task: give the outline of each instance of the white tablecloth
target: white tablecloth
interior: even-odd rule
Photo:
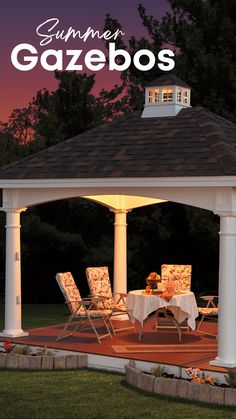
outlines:
[[[159,296],[154,294],[148,295],[142,292],[144,290],[136,290],[128,292],[126,303],[130,316],[133,321],[138,320],[142,326],[144,321],[148,316],[151,313],[162,307],[167,307],[173,314],[175,318],[180,325],[186,318],[189,326],[194,331],[196,327],[195,319],[199,316],[195,296],[193,292],[186,292],[179,294],[173,296],[168,302]]]

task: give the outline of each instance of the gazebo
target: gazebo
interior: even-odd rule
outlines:
[[[216,115],[201,107],[190,107],[190,87],[173,75],[164,75],[147,86],[145,90],[145,104],[143,113],[134,112],[116,119],[7,166],[0,170],[0,186],[3,190],[2,211],[6,212],[6,254],[5,327],[0,336],[17,337],[27,335],[22,329],[21,316],[21,266],[20,243],[20,214],[31,206],[55,200],[73,197],[81,197],[93,200],[108,207],[114,214],[115,237],[114,246],[114,292],[125,292],[127,279],[126,242],[127,213],[135,208],[167,200],[193,206],[212,211],[220,217],[219,290],[218,354],[211,364],[219,366],[236,367],[236,191],[236,125]]]

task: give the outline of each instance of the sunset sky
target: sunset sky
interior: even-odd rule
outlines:
[[[55,18],[59,19],[58,29],[67,29],[71,27],[77,30],[85,31],[89,27],[102,32],[105,16],[108,13],[120,22],[125,33],[124,41],[128,40],[131,35],[147,35],[141,23],[137,10],[140,0],[119,1],[99,0],[69,0],[65,1],[47,0],[34,1],[29,0],[4,1],[1,5],[0,28],[1,73],[0,82],[0,121],[6,121],[13,108],[21,108],[27,105],[37,91],[45,87],[50,90],[57,88],[53,72],[45,71],[39,64],[30,71],[20,71],[15,69],[11,61],[11,52],[15,46],[21,43],[31,44],[41,53],[46,49],[82,49],[86,51],[96,48],[106,51],[102,41],[90,40],[85,43],[78,39],[72,40],[67,42],[55,40],[48,45],[43,47],[39,45],[40,39],[36,32],[37,27],[48,19]],[[119,72],[109,72],[105,70],[96,72],[96,90],[103,88],[108,89],[119,81]],[[169,8],[167,0],[143,0],[142,2],[148,13],[157,18],[162,17]]]

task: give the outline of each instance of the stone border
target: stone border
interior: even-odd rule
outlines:
[[[13,353],[0,353],[0,369],[19,369],[42,370],[61,370],[68,369],[72,370],[87,367],[87,355],[58,355],[60,356],[38,355],[33,356],[31,355],[21,355]]]
[[[135,361],[131,361],[125,366],[126,372],[126,381],[131,385],[141,390],[157,394],[168,396],[184,398],[184,399],[202,402],[222,405],[229,406],[236,406],[236,388],[229,388],[219,387],[207,384],[193,383],[183,379],[179,379],[160,377],[155,377],[154,375],[143,372],[135,367]]]

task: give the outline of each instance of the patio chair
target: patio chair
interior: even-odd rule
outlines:
[[[206,334],[218,337],[217,336],[216,334],[206,332],[202,330],[200,330],[201,325],[205,318],[212,319],[213,319],[217,318],[218,314],[218,296],[209,295],[207,296],[203,296],[199,298],[205,301],[203,302],[206,302],[206,306],[199,306],[198,309],[200,316],[201,314],[201,319],[198,324],[197,331]]]
[[[116,318],[115,317],[127,314],[131,325],[123,327],[113,327],[113,332],[115,335],[117,331],[122,331],[132,329],[135,331],[134,325],[132,324],[131,319],[126,306],[125,301],[127,294],[121,293],[112,294],[111,285],[108,268],[106,265],[102,267],[90,267],[86,269],[86,276],[87,278],[91,296],[92,300],[95,297],[100,297],[104,300],[96,300],[95,304],[98,309],[103,306],[107,309],[112,309],[112,319]],[[118,298],[117,302],[115,302],[114,297],[116,294]]]
[[[191,285],[191,278],[192,266],[190,265],[162,264],[161,269],[161,283],[163,288],[168,290],[168,285],[173,287],[173,292],[181,292],[190,291]],[[156,323],[155,328],[171,328],[176,327],[178,332],[179,342],[181,342],[181,329],[185,329],[189,330],[189,326],[181,326],[173,316],[168,309],[168,306],[166,306],[157,310],[156,315]],[[160,314],[164,315],[164,317],[171,321],[175,326],[160,325]]]
[[[165,288],[169,283],[173,284],[175,292],[188,291],[190,291],[191,285],[191,278],[192,266],[190,265],[181,265],[167,264],[163,264],[161,267],[161,282],[164,286]]]
[[[110,317],[112,313],[112,310],[106,309],[102,309],[102,307],[99,311],[96,307],[94,310],[94,301],[88,298],[82,299],[79,291],[76,285],[73,276],[70,272],[63,273],[56,273],[56,279],[66,301],[65,301],[69,308],[71,313],[66,324],[56,340],[58,341],[72,335],[76,330],[85,330],[92,329],[94,332],[99,343],[101,343],[101,339],[108,336],[113,337],[107,324],[110,324]],[[103,334],[99,334],[97,329],[95,326],[95,320],[100,320],[103,324],[107,333]],[[76,320],[76,324],[71,333],[65,334],[66,331],[73,320]],[[90,327],[82,328],[81,327],[86,324]],[[96,301],[100,299],[97,297]]]

